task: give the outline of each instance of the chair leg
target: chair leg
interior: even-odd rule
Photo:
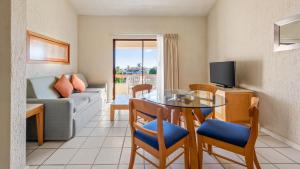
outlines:
[[[190,161],[189,157],[189,153],[190,155],[189,150],[189,141],[188,137],[187,137],[184,144],[184,157],[185,169],[189,169],[190,168],[189,165],[189,159]]]
[[[132,144],[131,153],[129,167],[127,168],[132,169],[133,169],[134,164],[135,160],[136,152],[137,149],[135,144]]]
[[[159,169],[166,169],[166,156],[162,157],[159,159]]]
[[[247,169],[254,169],[254,164],[253,166],[254,159],[254,155],[253,151],[249,151],[247,152],[246,150],[245,159],[247,167]]]
[[[261,169],[259,162],[257,158],[257,156],[255,150],[254,151],[254,160],[256,168],[257,169]]]
[[[203,163],[203,147],[202,146],[203,144],[199,135],[198,136],[198,159],[199,163],[198,161],[199,167],[199,169],[202,169]]]

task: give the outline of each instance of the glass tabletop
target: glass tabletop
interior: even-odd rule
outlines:
[[[223,96],[217,95],[216,94],[214,98],[210,95],[201,93],[202,92],[198,92],[183,90],[165,90],[160,92],[155,90],[149,93],[144,93],[142,94],[142,98],[148,101],[167,106],[177,107],[184,108],[209,108],[218,107],[226,105],[226,100]]]

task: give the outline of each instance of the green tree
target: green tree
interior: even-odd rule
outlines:
[[[157,69],[156,68],[152,68],[149,70],[149,74],[157,74]]]
[[[118,66],[115,68],[116,74],[123,74],[123,70]]]

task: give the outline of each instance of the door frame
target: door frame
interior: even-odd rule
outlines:
[[[122,39],[114,38],[113,41],[113,101],[115,98],[115,72],[116,74],[115,69],[115,65],[116,57],[115,59],[116,55],[115,51],[116,45],[116,41],[142,41],[142,66],[143,68],[144,54],[144,41],[157,41],[157,39],[140,39],[142,38],[134,39],[126,39],[120,38]],[[144,74],[144,72],[142,72],[142,77]]]

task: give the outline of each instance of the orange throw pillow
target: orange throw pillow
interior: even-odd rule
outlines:
[[[54,86],[55,89],[59,92],[62,97],[67,98],[71,95],[73,91],[73,87],[69,80],[68,79],[65,75],[62,75],[60,79],[58,79]]]
[[[86,88],[84,82],[79,78],[77,77],[79,76],[73,75],[72,74],[71,80],[72,86],[73,84],[74,89],[80,92],[86,91],[85,90]]]

